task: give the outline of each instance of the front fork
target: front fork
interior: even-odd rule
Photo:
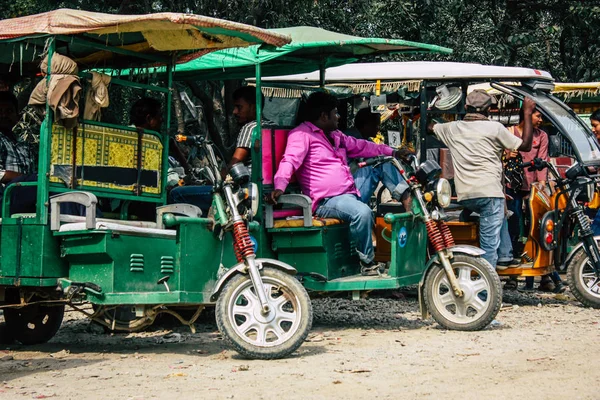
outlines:
[[[233,224],[234,245],[238,262],[243,260],[251,280],[260,304],[262,313],[267,315],[270,311],[270,307],[260,273],[259,267],[256,262],[256,256],[253,249],[253,245],[250,240],[245,223],[238,211],[233,193],[230,185],[225,184],[223,188],[227,203],[229,207],[232,216]]]
[[[464,293],[463,292],[459,285],[458,280],[451,265],[450,260],[452,257],[452,253],[447,249],[440,252],[439,250],[437,254],[442,265],[444,269],[455,296],[458,297],[462,297]]]
[[[579,234],[584,245],[585,250],[588,257],[591,261],[597,278],[600,279],[600,252],[592,231],[590,223],[581,206],[577,205],[574,210],[573,213],[575,219],[579,225],[580,229]]]
[[[451,265],[450,260],[452,257],[452,252],[446,247],[453,245],[453,243],[447,245],[444,237],[445,233],[443,233],[437,223],[432,218],[426,207],[420,187],[413,187],[413,191],[421,209],[422,213],[422,217],[426,225],[428,237],[435,249],[439,259],[445,271],[453,292],[456,297],[462,297],[464,293],[460,287],[457,278]]]

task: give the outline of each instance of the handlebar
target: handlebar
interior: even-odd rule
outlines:
[[[358,163],[359,168],[363,168],[369,166],[371,166],[385,162],[394,158],[390,156],[377,156],[375,157],[369,158],[362,162]]]
[[[551,163],[547,162],[540,158],[534,158],[531,162],[521,163],[518,165],[523,168],[527,168],[531,171],[540,171],[544,169],[544,168],[548,168],[551,174],[559,181],[561,180],[561,177],[555,166]]]
[[[201,143],[205,140],[203,135],[186,136],[187,135],[176,135],[175,138],[176,141],[181,143],[182,142],[187,144],[190,145]]]
[[[535,159],[529,162],[520,163],[519,165],[522,169],[523,168],[529,167],[530,170],[541,170],[548,167],[548,163],[540,158],[533,158]]]

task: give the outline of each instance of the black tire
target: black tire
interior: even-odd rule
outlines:
[[[424,300],[427,308],[436,322],[444,328],[462,331],[475,331],[483,329],[491,323],[499,312],[502,302],[502,291],[500,279],[496,272],[489,263],[482,258],[463,254],[455,254],[451,262],[464,294],[463,298],[457,299],[454,295],[443,267],[439,264],[434,264],[428,271],[425,279]]]
[[[20,308],[8,308],[4,309],[4,316],[7,329],[13,339],[25,345],[31,345],[45,343],[55,336],[61,325],[64,315],[65,305],[54,305],[34,304]]]
[[[600,281],[596,283],[594,270],[584,249],[580,247],[573,256],[567,267],[567,277],[568,285],[572,293],[584,306],[600,309]]]
[[[217,325],[228,343],[243,356],[252,359],[276,359],[286,357],[300,347],[305,340],[312,326],[312,306],[307,292],[297,279],[281,271],[265,266],[261,271],[263,283],[269,290],[268,298],[271,305],[271,311],[267,317],[260,315],[258,299],[256,295],[249,275],[239,274],[232,277],[225,285],[217,301],[215,312]],[[295,314],[295,318],[284,319],[284,313]],[[255,320],[258,314],[265,322]],[[245,310],[247,307],[249,316],[244,316]],[[281,331],[275,332],[273,325]],[[264,340],[259,337],[262,333]],[[283,320],[276,321],[278,317]],[[246,322],[249,326],[244,328]],[[271,328],[266,324],[272,324]]]

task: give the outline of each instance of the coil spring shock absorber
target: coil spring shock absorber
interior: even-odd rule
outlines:
[[[589,236],[594,234],[593,233],[589,220],[585,215],[582,208],[578,207],[579,208],[575,209],[573,213],[577,219],[579,223],[580,227],[580,236],[583,237]]]
[[[427,233],[431,244],[437,253],[445,248],[445,243],[442,234],[438,228],[438,226],[434,220],[428,220],[425,224],[427,229]]]
[[[442,236],[445,248],[449,248],[455,246],[455,243],[451,232],[447,224],[443,221],[438,221],[437,224]]]
[[[233,224],[234,247],[234,251],[238,262],[242,262],[245,258],[249,256],[254,255],[254,245],[251,239],[246,226],[243,221],[238,221]]]

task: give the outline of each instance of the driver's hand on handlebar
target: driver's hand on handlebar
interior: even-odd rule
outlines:
[[[283,191],[279,189],[276,189],[270,194],[271,195],[266,197],[266,202],[270,204],[277,204],[277,201],[279,197],[283,194]]]
[[[410,157],[415,155],[415,153],[406,148],[402,148],[395,150],[393,154],[393,157],[402,161],[408,162]]]

